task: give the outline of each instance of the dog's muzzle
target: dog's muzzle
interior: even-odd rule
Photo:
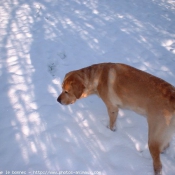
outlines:
[[[60,95],[57,99],[57,103],[58,101],[61,105],[62,104],[61,101]]]

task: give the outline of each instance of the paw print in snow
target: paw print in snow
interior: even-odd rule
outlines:
[[[63,60],[66,58],[66,54],[64,52],[60,52],[59,54],[58,52],[58,56]]]
[[[53,76],[55,76],[56,70],[57,72],[57,67],[55,63],[51,62],[53,63],[49,63],[48,65],[48,69],[49,73]]]

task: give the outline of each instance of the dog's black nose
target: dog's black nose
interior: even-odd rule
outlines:
[[[57,98],[57,103],[58,101],[61,105],[61,101],[60,96]]]

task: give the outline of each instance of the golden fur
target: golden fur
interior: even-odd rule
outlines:
[[[91,94],[96,94],[103,100],[106,105],[108,112],[110,121],[109,122],[109,127],[111,130],[115,130],[115,124],[119,108],[124,108],[132,110],[147,117],[148,124],[149,130],[148,137],[148,141],[149,149],[153,159],[153,164],[155,175],[161,174],[162,166],[160,158],[160,154],[169,144],[170,139],[175,129],[175,87],[161,79],[142,71],[132,67],[124,64],[106,63],[102,63],[94,65],[78,70],[70,72],[65,76],[62,87],[63,91],[58,98],[57,101],[64,105],[67,105],[73,103],[78,99],[87,96]]]

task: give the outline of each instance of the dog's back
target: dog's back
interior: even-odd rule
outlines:
[[[135,102],[137,102],[138,107],[139,106],[144,103],[148,103],[145,105],[149,106],[153,103],[158,105],[159,107],[163,105],[165,108],[165,106],[172,112],[175,108],[175,87],[163,80],[150,74],[127,65],[121,64],[116,64],[116,75],[117,73],[114,90],[116,88],[116,92],[121,98],[126,105],[129,103],[131,104]]]

